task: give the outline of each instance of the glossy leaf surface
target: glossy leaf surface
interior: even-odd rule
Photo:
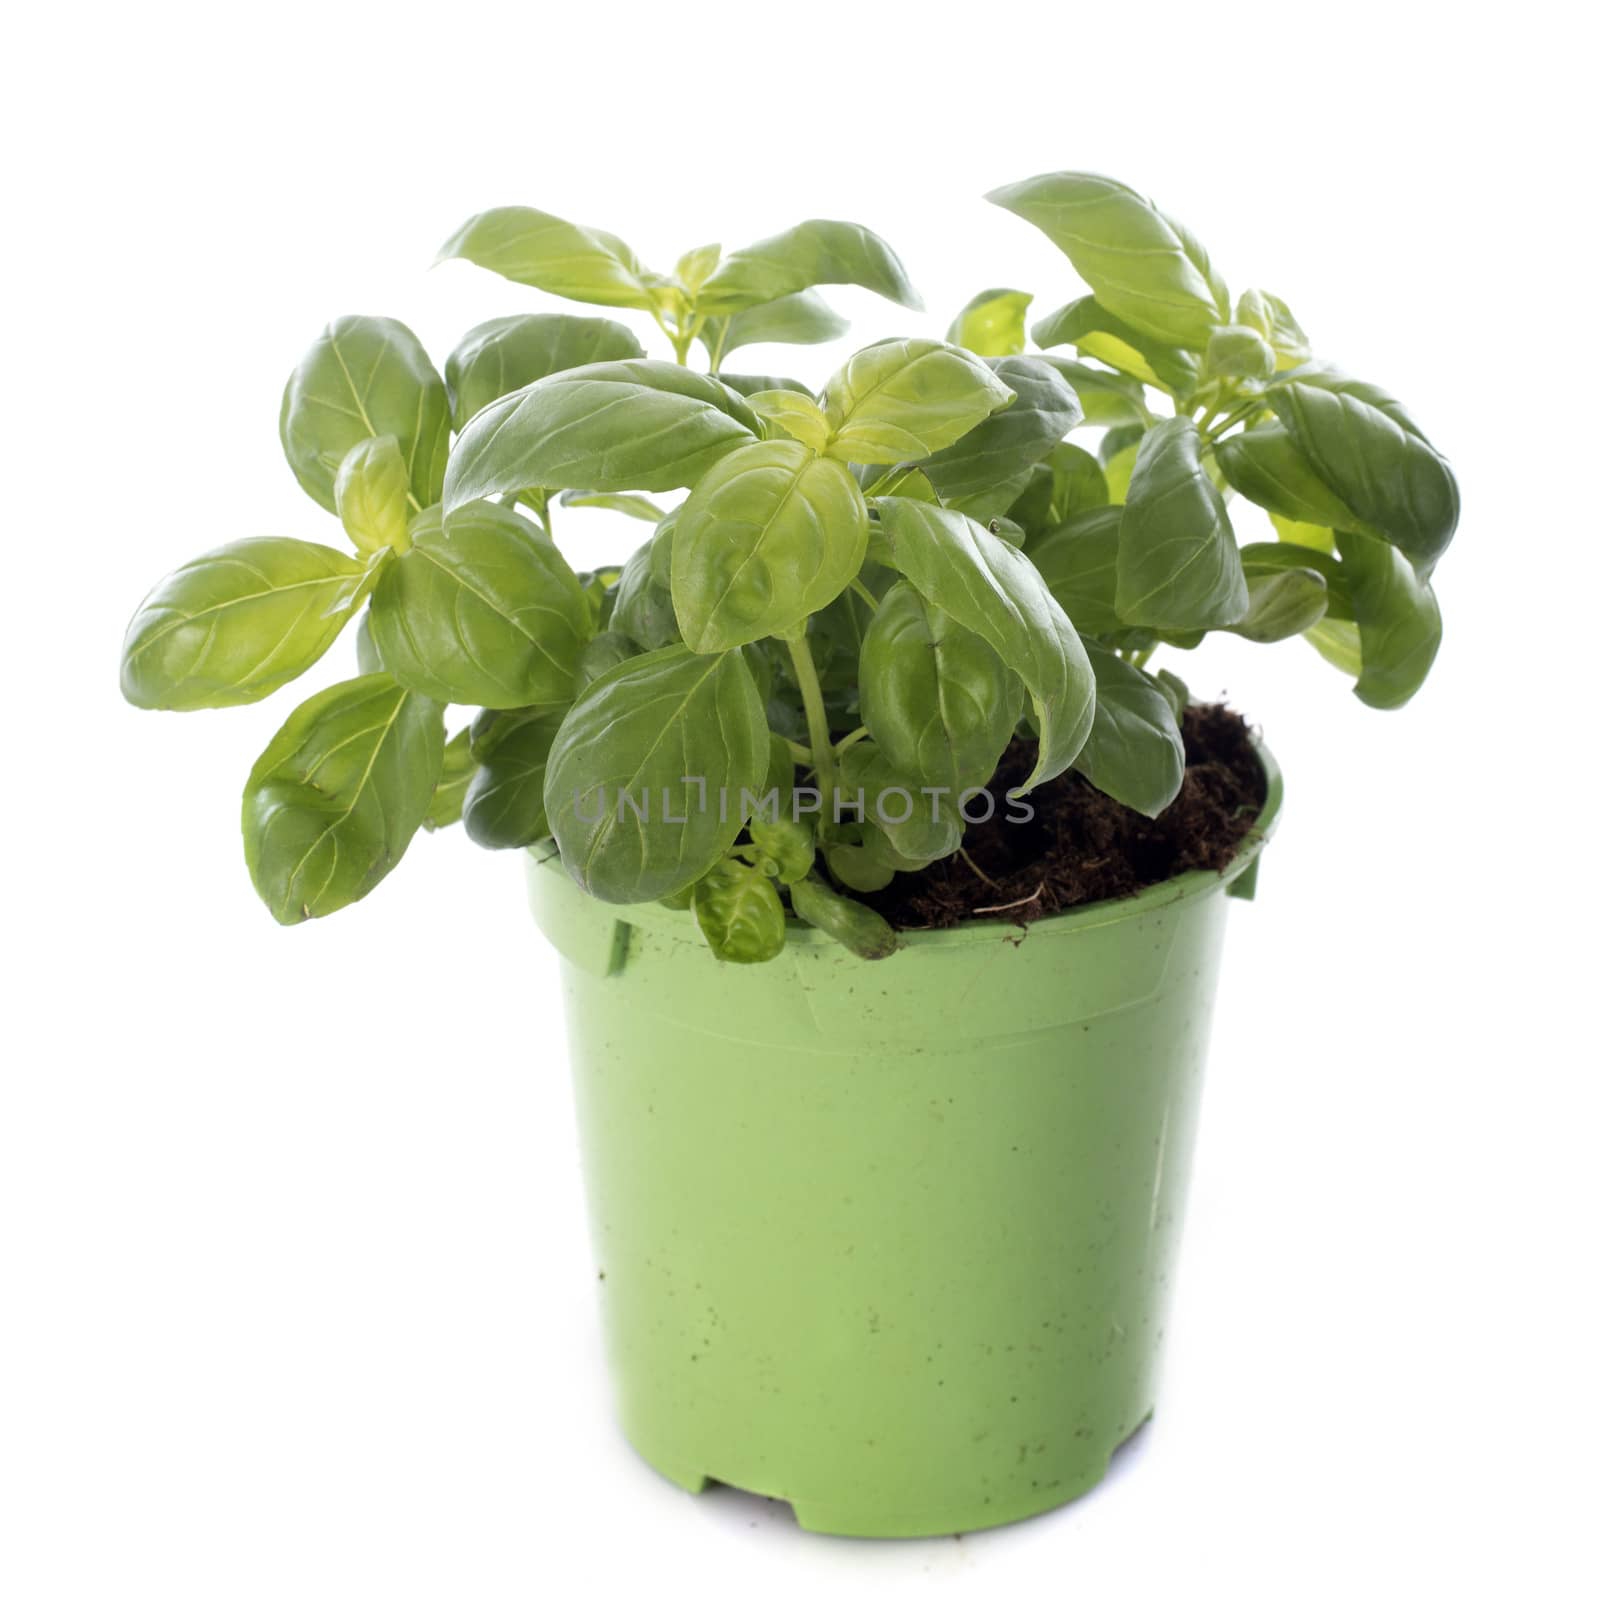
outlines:
[[[531,207],[513,206],[489,209],[472,217],[440,247],[439,259],[463,258],[509,279],[569,299],[606,306],[650,310],[653,304],[653,283],[629,246],[603,230],[580,226]]]
[[[716,863],[694,886],[692,903],[696,920],[714,956],[721,961],[751,965],[771,960],[782,951],[785,941],[785,911],[771,879],[759,870],[736,860],[725,859]]]
[[[387,435],[394,437],[404,458],[414,511],[438,502],[444,478],[451,423],[446,387],[416,336],[403,324],[388,318],[346,316],[331,323],[290,375],[281,403],[279,431],[285,455],[300,484],[325,510],[336,510],[335,477],[349,449],[365,440]]]
[[[706,474],[675,517],[671,577],[673,603],[684,639],[699,653],[718,652],[791,629],[834,599],[859,572],[867,548],[867,512],[860,488],[842,463],[819,455],[794,440],[776,439],[749,446],[724,458]]]
[[[820,406],[809,396],[785,389],[758,391],[747,397],[752,410],[756,412],[767,426],[768,437],[793,438],[819,454],[826,449],[830,436],[830,424]]]
[[[902,581],[887,592],[867,628],[859,663],[861,716],[872,738],[895,768],[927,785],[942,786],[958,796],[967,789],[987,782],[1014,732],[1023,710],[1023,685],[989,643],[922,596],[910,583]]]
[[[484,728],[476,746],[477,765],[463,799],[464,830],[476,844],[489,849],[525,848],[550,833],[545,811],[544,790],[549,754],[565,713],[564,707],[548,711],[499,713],[495,725]]]
[[[411,515],[409,485],[405,461],[396,440],[388,434],[356,443],[347,453],[336,474],[334,488],[336,511],[347,534],[356,548],[369,557],[384,549],[403,550],[408,546],[408,528]]]
[[[1250,604],[1238,551],[1223,500],[1200,462],[1200,437],[1192,419],[1180,416],[1161,422],[1146,435],[1138,453],[1121,522],[1118,550],[1116,610],[1125,622],[1172,630],[1225,627],[1244,618]]]
[[[772,343],[811,345],[833,341],[848,331],[849,322],[834,311],[820,295],[806,289],[726,316],[707,318],[699,336],[702,343],[720,361],[736,350],[751,345]]]
[[[791,897],[797,917],[827,934],[862,959],[875,960],[892,955],[899,947],[899,937],[883,917],[860,902],[838,895],[814,877],[791,886]]]
[[[1394,709],[1405,704],[1423,684],[1436,656],[1443,636],[1439,608],[1430,585],[1421,580],[1401,552],[1385,542],[1359,533],[1340,532],[1337,536],[1339,556],[1347,578],[1359,641],[1360,670],[1354,692],[1364,703],[1380,709]]]
[[[523,517],[499,505],[480,501],[456,510],[446,531],[436,510],[418,519],[408,554],[389,561],[372,597],[372,634],[385,666],[402,684],[438,700],[500,708],[569,701],[575,692],[578,659],[593,629],[592,614],[577,579],[548,536]]]
[[[1437,560],[1453,537],[1459,515],[1459,496],[1453,471],[1400,404],[1376,386],[1351,379],[1327,366],[1298,367],[1278,380],[1268,392],[1267,400],[1316,476],[1355,513],[1365,528],[1382,534],[1425,569]]]
[[[121,692],[134,705],[149,709],[188,710],[246,704],[260,700],[303,672],[324,653],[353,614],[368,572],[362,563],[330,547],[286,538],[240,540],[193,560],[170,575],[147,596],[129,624],[122,648]]]
[[[258,893],[279,923],[290,924],[331,913],[367,895],[398,862],[428,812],[443,760],[444,740],[441,707],[380,673],[339,683],[310,698],[292,713],[254,766],[245,789],[242,820],[246,861]]]
[[[1027,553],[1055,599],[1065,611],[1081,635],[1102,636],[1114,634],[1124,625],[1115,608],[1117,555],[1122,508],[1109,506],[1082,513],[1030,542]]]
[[[726,853],[743,823],[742,791],[756,791],[768,769],[769,739],[763,708],[748,667],[739,651],[705,657],[677,645],[624,661],[583,690],[555,738],[546,775],[546,809],[566,869],[583,888],[603,901],[624,902],[660,899],[692,884]]]
[[[1033,337],[1043,350],[1067,343],[1138,381],[1160,387],[1176,394],[1186,394],[1196,383],[1201,365],[1191,352],[1171,347],[1114,316],[1092,295],[1069,303],[1034,324]]]
[[[1265,425],[1223,438],[1215,448],[1217,462],[1229,484],[1251,501],[1274,514],[1293,521],[1331,528],[1359,528],[1361,519],[1321,479],[1283,426]]]
[[[478,766],[471,747],[470,730],[463,728],[445,743],[441,768],[422,826],[430,832],[449,827],[461,820],[463,802],[469,784]]]
[[[1146,816],[1155,817],[1165,810],[1181,789],[1185,768],[1185,750],[1171,701],[1152,676],[1103,646],[1087,640],[1084,646],[1095,674],[1096,690],[1094,722],[1089,737],[1073,765],[1098,789]]]
[[[896,339],[869,346],[855,354],[829,381],[822,402],[834,435],[828,453],[854,463],[891,465],[919,460],[955,442],[990,414],[1013,403],[1014,394],[983,361],[965,350],[926,339]]]
[[[986,198],[1034,224],[1063,251],[1104,308],[1136,329],[1167,344],[1202,351],[1212,325],[1227,319],[1229,302],[1226,288],[1202,247],[1189,231],[1143,196],[1120,182],[1090,173],[1058,171],[1010,185],[990,193]]]
[[[989,289],[975,296],[957,315],[946,334],[947,342],[968,349],[985,359],[1021,354],[1027,343],[1026,314],[1034,296],[1024,292],[1006,289]]]
[[[594,363],[644,358],[645,350],[630,330],[612,319],[557,314],[506,316],[481,323],[468,332],[446,361],[445,374],[455,428],[460,432],[485,406],[552,373]]]
[[[953,443],[920,461],[919,467],[945,505],[985,522],[1004,513],[1026,486],[1031,471],[1083,417],[1076,395],[1061,374],[1046,362],[1019,355],[994,360],[991,370],[1015,397],[1011,403],[984,418]]]
[[[894,251],[872,231],[852,223],[814,219],[730,254],[724,260],[696,296],[696,310],[707,315],[725,315],[780,299],[819,285],[856,284],[913,310],[921,309],[920,301]]]
[[[553,374],[486,407],[466,426],[451,457],[445,488],[446,512],[468,501],[532,486],[554,489],[656,491],[691,486],[717,459],[759,435],[759,422],[744,400],[715,379],[663,361],[633,360],[595,364]]]
[[[894,857],[913,868],[950,855],[959,847],[963,830],[958,794],[930,794],[916,775],[899,769],[869,740],[850,746],[840,758],[841,812],[861,823],[867,835],[882,835]],[[852,886],[864,888],[877,885],[864,878]],[[837,874],[839,866],[830,855],[830,864]]]
[[[1025,792],[1069,766],[1088,736],[1094,709],[1094,676],[1074,628],[1027,557],[962,514],[912,501],[893,499],[878,503],[883,530],[894,564],[918,592],[986,641],[1027,687],[1041,734],[1037,764],[1020,792]]]

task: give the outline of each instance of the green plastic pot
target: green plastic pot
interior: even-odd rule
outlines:
[[[790,1501],[803,1528],[859,1536],[947,1535],[1024,1518],[1078,1497],[1103,1477],[1114,1452],[1150,1415],[1181,1221],[1228,896],[1251,896],[1259,851],[1278,814],[1282,780],[1263,750],[1270,794],[1254,835],[1224,873],[1189,873],[1126,899],[1090,905],[1020,929],[1001,920],[911,935],[893,958],[866,964],[811,929],[792,929],[785,953],[765,966],[731,967],[714,961],[688,912],[594,902],[537,851],[528,871],[534,915],[561,957],[580,1132],[608,1346],[624,1433],[661,1475],[694,1492],[715,1481]]]

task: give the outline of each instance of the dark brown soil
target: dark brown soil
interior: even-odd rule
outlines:
[[[1188,765],[1180,794],[1160,817],[1149,819],[1102,794],[1074,771],[1060,775],[1026,797],[1037,813],[1030,822],[1007,822],[1005,795],[1023,781],[1033,764],[1035,747],[1030,741],[1014,740],[988,787],[997,800],[993,819],[967,826],[963,852],[915,874],[899,874],[885,890],[861,897],[899,930],[947,928],[969,920],[1003,919],[1020,925],[1079,904],[1122,897],[1193,869],[1221,870],[1232,860],[1265,800],[1265,780],[1244,719],[1223,705],[1192,705],[1185,711],[1183,730]],[[984,809],[975,799],[968,813]]]

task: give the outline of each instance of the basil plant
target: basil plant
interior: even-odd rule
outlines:
[[[896,335],[858,349],[815,394],[795,380],[725,370],[745,345],[823,343],[845,330],[816,287],[853,283],[911,311],[921,307],[896,253],[865,227],[816,220],[728,254],[705,245],[658,273],[614,235],[519,206],[473,216],[442,251],[566,299],[642,316],[671,346],[663,361],[616,317],[516,314],[473,327],[438,370],[411,330],[388,318],[349,316],[330,324],[288,378],[279,430],[289,465],[307,494],[343,528],[344,546],[273,535],[229,543],[177,569],[143,601],[125,636],[121,687],[135,706],[184,711],[255,702],[302,674],[354,623],[356,673],[296,707],[251,770],[242,799],[245,857],[258,893],[281,923],[322,916],[365,897],[400,860],[416,832],[461,822],[479,845],[510,850],[552,837],[572,878],[601,900],[691,905],[717,957],[753,963],[778,954],[790,913],[870,958],[894,950],[894,932],[856,896],[957,851],[1014,736],[1037,753],[1018,796],[1072,767],[1115,800],[1154,817],[1183,780],[1182,681],[1148,665],[1158,645],[1190,650],[1212,629],[1265,643],[1303,635],[1375,707],[1401,706],[1425,678],[1441,636],[1430,576],[1458,521],[1452,470],[1396,399],[1319,361],[1284,300],[1252,288],[1234,298],[1194,235],[1130,188],[1094,175],[1056,172],[990,195],[1058,244],[1089,291],[1026,327],[1031,296],[1003,288],[976,294],[941,339]],[[647,541],[619,566],[577,573],[559,549],[559,523],[598,506],[652,525]],[[1234,495],[1267,511],[1277,538],[1239,544],[1229,518]],[[475,708],[470,725],[447,738],[448,706]]]

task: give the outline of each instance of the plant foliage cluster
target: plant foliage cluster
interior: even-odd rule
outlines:
[[[1001,288],[974,296],[941,339],[893,336],[856,351],[816,394],[791,379],[726,370],[743,346],[824,343],[845,331],[817,286],[856,284],[910,310],[920,305],[897,255],[864,227],[814,220],[730,254],[706,245],[656,273],[616,236],[518,206],[473,216],[442,250],[554,295],[650,319],[675,359],[650,358],[631,327],[612,317],[522,314],[473,327],[438,371],[412,332],[389,318],[347,316],[331,324],[290,375],[281,406],[281,444],[300,485],[342,524],[350,549],[278,536],[245,539],[205,554],[167,577],[140,606],[124,641],[122,691],[138,706],[184,711],[256,702],[307,670],[356,618],[358,673],[295,708],[250,772],[242,807],[246,859],[258,893],[282,923],[325,915],[363,897],[397,864],[417,830],[461,821],[481,846],[518,848],[552,835],[572,876],[600,899],[689,904],[719,958],[758,962],[781,950],[789,910],[868,957],[894,949],[893,932],[855,897],[961,848],[961,796],[983,786],[1018,731],[1038,742],[1027,790],[1071,767],[1122,804],[1158,815],[1183,780],[1182,680],[1147,664],[1159,644],[1190,650],[1212,629],[1267,643],[1302,635],[1375,707],[1401,706],[1423,682],[1441,637],[1430,574],[1457,526],[1458,488],[1445,461],[1396,399],[1319,361],[1285,301],[1253,288],[1234,298],[1194,235],[1135,191],[1100,176],[1056,172],[988,196],[1045,232],[1091,291],[1026,326],[1032,296]],[[620,567],[576,573],[557,547],[555,522],[589,506],[624,511],[652,525],[648,540]],[[1277,537],[1240,545],[1229,518],[1235,494],[1268,512]],[[446,706],[476,708],[470,726],[447,738]],[[817,794],[812,808],[790,803],[797,783]]]

